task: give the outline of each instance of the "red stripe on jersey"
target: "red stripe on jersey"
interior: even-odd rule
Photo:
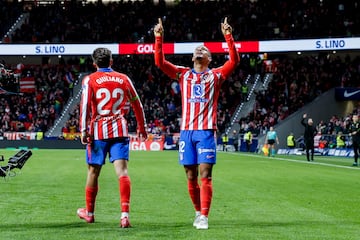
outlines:
[[[87,133],[93,136],[94,140],[109,139],[119,137],[128,136],[128,131],[126,119],[124,117],[129,111],[129,105],[130,103],[134,111],[139,129],[144,129],[145,121],[145,117],[142,104],[138,98],[138,95],[130,79],[124,74],[113,71],[106,72],[98,71],[84,78],[82,85],[82,96],[80,106],[80,129],[82,133]]]
[[[155,42],[155,64],[167,75],[171,78],[179,80],[181,90],[182,102],[182,111],[181,130],[196,130],[217,129],[217,107],[219,94],[221,85],[226,78],[231,74],[240,60],[239,55],[235,47],[234,40],[231,34],[226,34],[225,39],[229,49],[229,53],[230,57],[223,66],[201,73],[195,73],[190,68],[186,68],[181,66],[177,66],[165,60],[164,55],[162,37],[156,37]]]
[[[189,69],[181,74],[180,80],[180,84],[182,95],[182,102],[183,106],[181,128],[183,130],[193,130],[216,129],[217,101],[222,80],[220,72],[221,68],[220,69],[212,70],[202,73],[196,73]]]

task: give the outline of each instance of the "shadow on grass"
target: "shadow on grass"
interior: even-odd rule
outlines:
[[[86,226],[84,222],[74,222],[64,223],[40,222],[42,223],[37,222],[33,222],[31,223],[2,223],[0,226],[0,231],[10,230],[15,231],[15,230],[34,229],[51,228],[55,229],[58,228],[65,229],[76,228],[80,228]]]
[[[305,238],[292,238],[295,239],[339,239],[332,236],[331,234],[324,237],[323,234],[319,236],[316,229],[307,229],[311,226],[317,226],[317,229],[324,229],[331,228],[336,225],[336,222],[312,221],[305,221],[297,220],[288,222],[284,221],[265,222],[237,219],[238,220],[227,221],[215,220],[209,222],[209,231],[197,230],[192,226],[192,221],[182,221],[176,222],[172,221],[166,222],[134,222],[133,227],[126,229],[119,228],[117,223],[112,221],[96,222],[92,224],[88,224],[82,221],[78,222],[58,223],[54,222],[22,223],[18,224],[14,223],[4,223],[0,224],[1,239],[6,239],[19,240],[26,239],[49,240],[58,240],[90,239],[94,240],[113,239],[142,240],[142,239],[153,240],[167,240],[171,239],[182,240],[215,239],[225,240],[240,239],[267,239],[271,240],[292,239],[281,235],[284,229],[292,236],[302,229],[308,232],[302,233]],[[350,225],[357,229],[354,222],[337,222],[337,224],[349,226]],[[340,238],[343,239],[356,239],[354,238]]]
[[[105,230],[114,231],[114,229],[119,228],[120,230],[118,223],[114,222],[96,222],[92,224],[88,224],[82,221],[77,222],[60,223],[52,222],[43,222],[21,223],[0,223],[0,232],[13,231],[28,231],[36,229],[80,229],[84,228],[88,230],[92,230],[97,231],[98,229]],[[360,224],[353,222],[338,222],[310,221],[298,221],[282,222],[278,221],[268,222],[259,222],[246,220],[228,221],[221,221],[217,220],[211,221],[211,218],[209,221],[209,230],[214,229],[233,229],[241,227],[247,228],[282,227],[288,227],[295,226],[293,227],[330,225],[339,224],[348,224],[346,225]],[[192,228],[192,222],[177,221],[179,222],[151,222],[153,223],[145,222],[137,222],[128,229],[152,231],[159,231],[159,229],[165,230],[187,230]]]

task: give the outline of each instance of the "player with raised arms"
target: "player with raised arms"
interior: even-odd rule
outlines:
[[[195,48],[192,58],[193,63],[193,67],[176,66],[165,59],[163,49],[163,38],[164,30],[161,18],[154,27],[155,43],[155,64],[167,75],[171,78],[179,81],[181,91],[182,107],[182,111],[181,126],[179,144],[179,162],[184,167],[187,177],[189,194],[195,209],[195,219],[192,225],[198,229],[208,229],[208,218],[212,197],[213,188],[212,185],[212,174],[213,166],[216,162],[216,146],[217,114],[218,99],[222,83],[229,77],[236,67],[240,60],[232,34],[232,28],[228,23],[226,17],[221,24],[221,29],[229,49],[229,58],[224,65],[219,67],[210,69],[209,65],[211,61],[211,54],[208,48],[202,45]],[[198,179],[200,173],[201,186]]]

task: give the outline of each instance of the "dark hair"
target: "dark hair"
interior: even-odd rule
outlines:
[[[112,54],[110,50],[106,48],[98,48],[94,50],[92,56],[93,62],[100,68],[106,68],[110,66],[110,61],[112,58]]]

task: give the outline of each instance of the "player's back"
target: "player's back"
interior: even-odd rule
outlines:
[[[101,72],[103,71],[98,71],[89,75],[89,87],[91,94],[89,104],[91,104],[91,111],[93,114],[91,117],[91,121],[94,133],[94,139],[105,139],[126,136],[128,135],[127,124],[126,120],[124,117],[129,111],[130,107],[129,100],[129,87],[130,81],[126,75],[115,71]]]
[[[109,72],[100,72],[98,71],[90,75],[90,80],[89,84],[92,89],[93,94],[92,98],[93,108],[97,108],[91,112],[96,113],[101,117],[106,117],[120,114],[124,115],[128,112],[129,108],[128,99],[126,94],[128,87],[128,77],[124,74],[115,71]]]

